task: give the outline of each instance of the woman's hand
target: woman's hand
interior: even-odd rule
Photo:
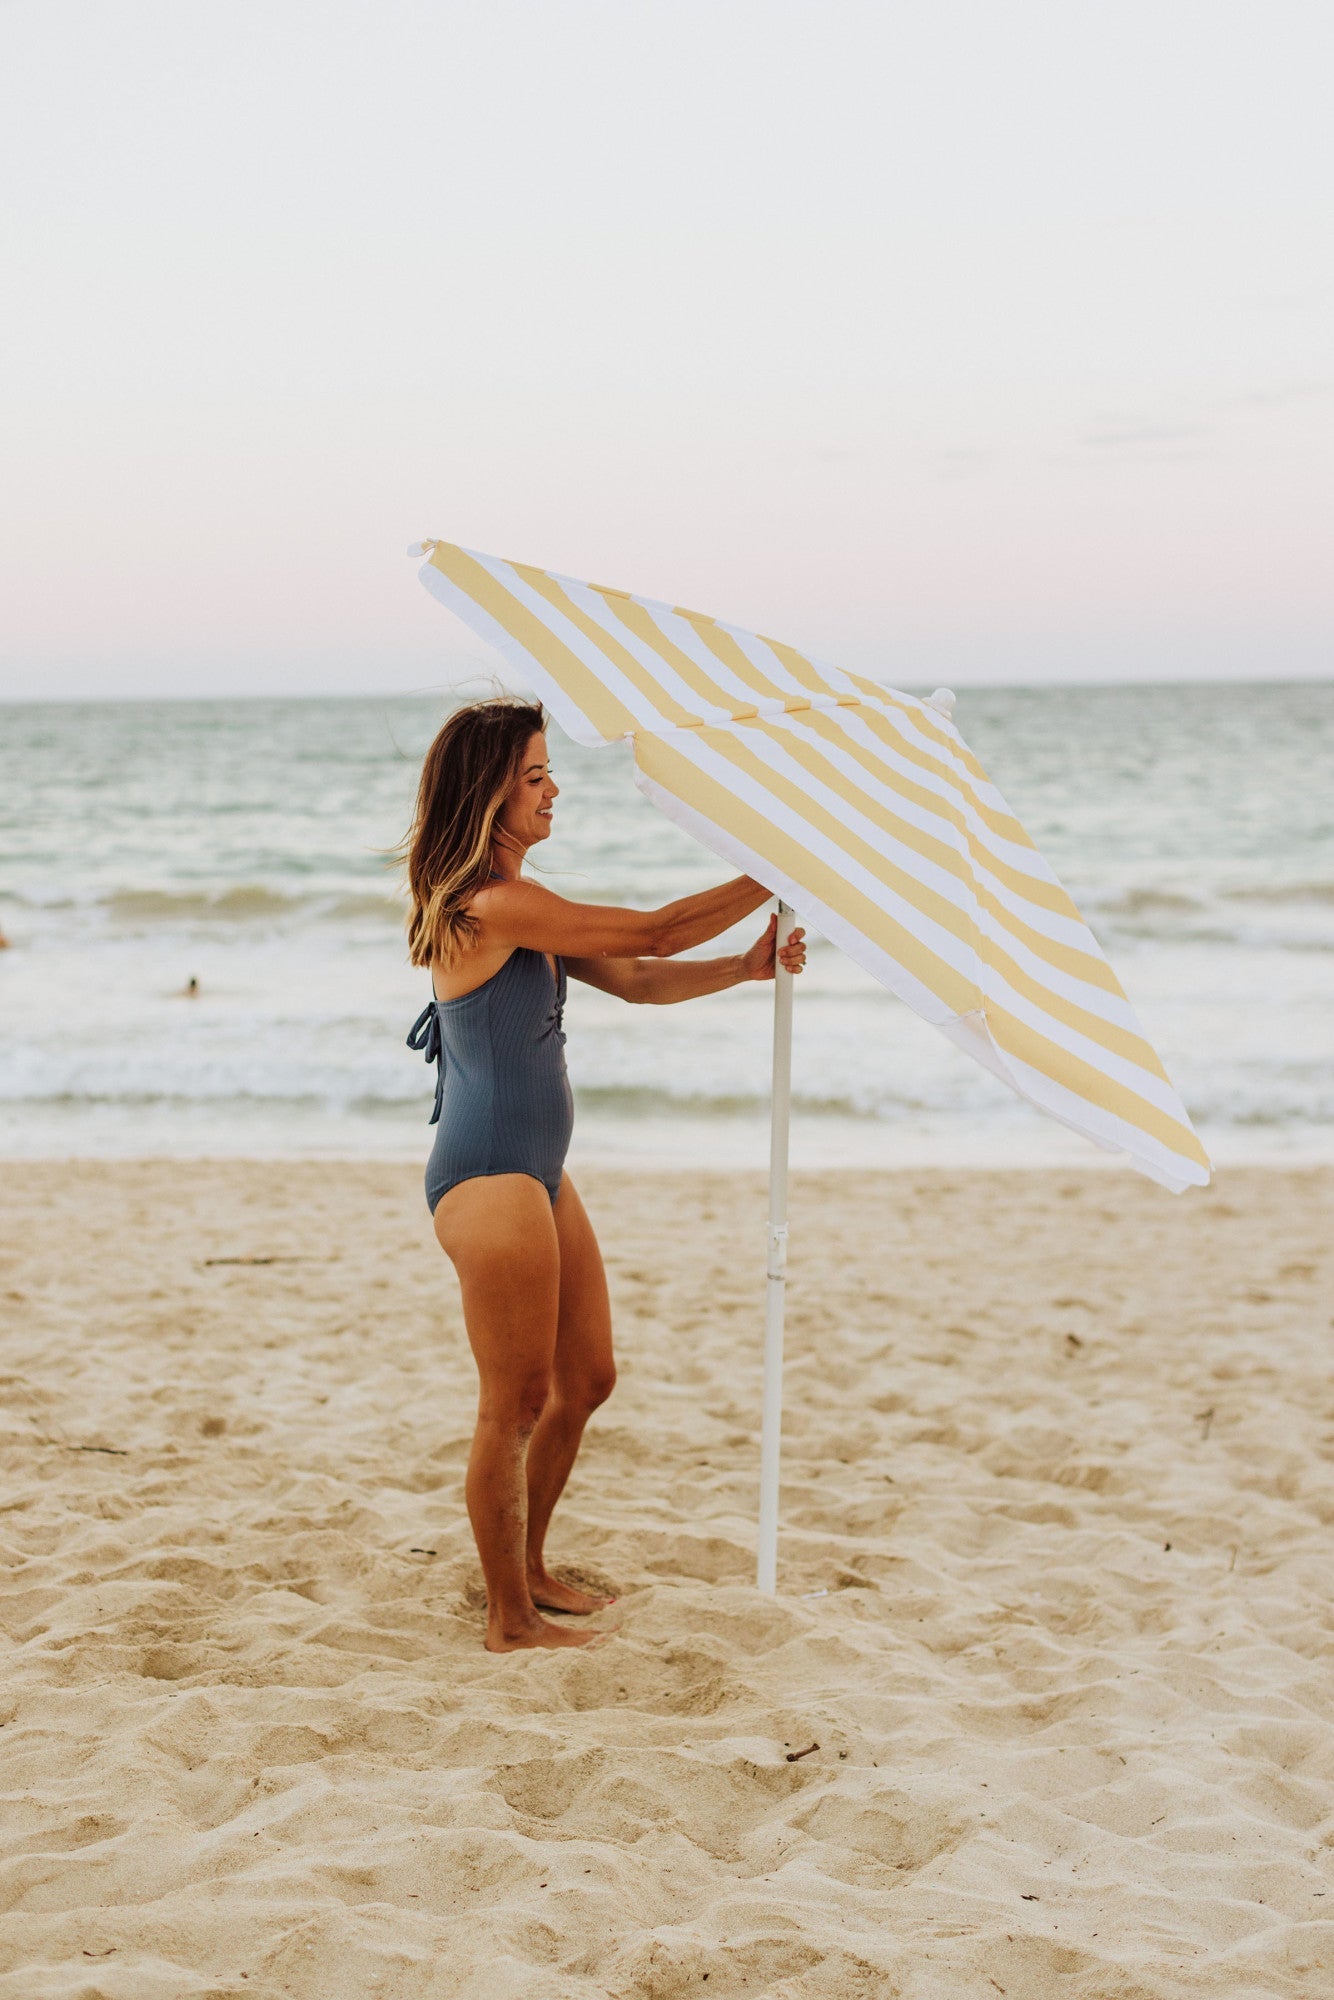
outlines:
[[[775,945],[777,930],[777,914],[770,917],[765,933],[740,959],[744,977],[751,980],[766,980],[775,977]],[[796,927],[791,932],[787,941],[777,956],[788,973],[799,974],[804,968],[806,959],[805,934],[801,927]]]

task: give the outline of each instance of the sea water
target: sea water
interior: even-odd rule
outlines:
[[[0,1150],[10,1156],[426,1155],[433,1079],[403,1038],[429,994],[428,976],[406,963],[401,882],[391,856],[409,821],[420,757],[447,709],[445,698],[0,705],[0,1015]],[[1215,1158],[1334,1159],[1334,684],[965,690],[954,718],[1090,920]],[[793,1151],[798,1164],[1090,1162],[1101,1156],[1021,1103],[835,950],[815,938],[796,1003]],[[566,1018],[577,1111],[575,1158],[763,1165],[769,1081],[771,988],[755,984],[677,1007],[632,1007],[573,983]],[[534,858],[542,880],[565,897],[650,907],[723,878],[728,871],[638,795],[625,749],[581,750],[551,731],[560,794],[552,837]],[[762,927],[758,917],[709,950],[743,947]]]

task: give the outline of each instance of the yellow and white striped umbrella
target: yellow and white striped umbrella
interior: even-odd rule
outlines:
[[[1093,935],[1057,879],[947,715],[922,700],[811,660],[793,648],[688,611],[434,541],[416,545],[426,587],[503,655],[571,737],[585,745],[630,740],[640,788],[670,817],[735,866],[759,880],[917,1012],[1038,1108],[1173,1190],[1208,1182],[1210,1164],[1182,1105]]]

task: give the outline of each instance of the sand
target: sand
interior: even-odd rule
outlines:
[[[461,1487],[474,1388],[450,1273],[430,1234],[416,1170],[392,1165],[84,1164],[0,1168],[0,1299],[5,1325],[0,1995],[6,2000],[279,2000],[912,1995],[952,2000],[1334,1995],[1334,1391],[1330,1384],[1332,1171],[1232,1170],[1208,1193],[1175,1199],[1119,1171],[796,1178],[779,1597],[753,1590],[763,1189],[759,1179],[582,1176],[612,1270],[623,1380],[595,1422],[554,1536],[556,1566],[617,1588],[619,1636],[593,1653],[488,1657]]]

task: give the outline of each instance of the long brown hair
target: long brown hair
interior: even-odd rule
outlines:
[[[490,877],[493,829],[501,806],[520,775],[530,737],[545,730],[546,718],[541,706],[510,697],[496,697],[458,708],[436,735],[423,764],[412,825],[401,850],[406,865],[411,901],[408,935],[412,965],[450,964],[461,948],[475,939],[479,923],[466,906]]]

